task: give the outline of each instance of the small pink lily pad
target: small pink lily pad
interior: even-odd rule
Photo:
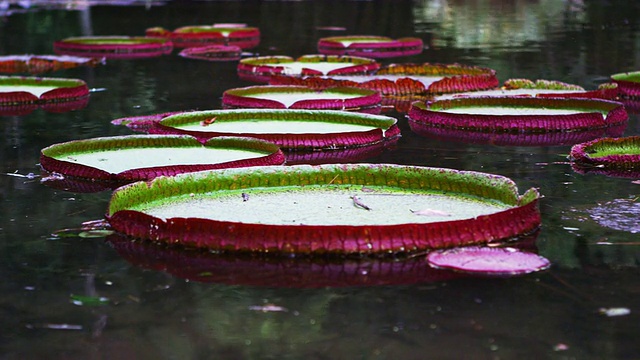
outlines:
[[[385,36],[364,36],[338,36],[321,38],[318,42],[318,51],[323,54],[332,55],[343,55],[360,56],[372,58],[384,58],[406,56],[420,54],[423,50],[423,42],[420,38],[410,37],[405,37],[397,39],[393,39]]]
[[[551,265],[549,260],[543,257],[533,253],[525,252],[509,247],[502,248],[482,247],[462,247],[445,250],[440,250],[432,252],[427,255],[427,260],[434,268],[451,269],[456,271],[494,276],[503,276],[520,275],[547,269]]]
[[[618,177],[635,178],[640,177],[640,136],[628,136],[630,137],[610,138],[602,138],[574,145],[571,149],[570,154],[573,169],[577,172],[582,173],[596,173]]]

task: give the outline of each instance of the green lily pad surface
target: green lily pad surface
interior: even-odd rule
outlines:
[[[189,134],[200,139],[207,139],[218,136],[245,136],[257,138],[272,142],[286,150],[331,150],[363,146],[379,143],[399,136],[399,130],[396,124],[397,120],[391,117],[351,112],[324,110],[245,109],[241,110],[218,110],[191,112],[165,117],[149,130],[153,133]]]
[[[502,176],[437,168],[358,164],[354,165],[337,165],[270,167],[234,169],[186,174],[171,178],[160,178],[150,184],[138,183],[116,189],[110,202],[108,218],[114,229],[125,234],[157,241],[223,250],[291,252],[380,253],[408,252],[504,240],[535,230],[541,224],[537,206],[538,192],[532,188],[520,197],[513,182]]]
[[[41,165],[44,170],[70,176],[95,180],[126,182],[138,180],[149,180],[161,175],[174,175],[179,173],[229,167],[260,165],[279,165],[284,163],[284,156],[276,145],[255,139],[220,137],[209,141],[203,145],[191,136],[157,136],[133,135],[79,140],[53,145],[42,150],[41,157]]]

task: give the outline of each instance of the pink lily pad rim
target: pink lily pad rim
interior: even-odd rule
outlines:
[[[334,110],[267,109],[228,109],[226,110],[213,110],[182,113],[162,118],[156,125],[151,127],[150,133],[165,134],[186,134],[204,140],[219,136],[246,136],[260,139],[274,143],[284,151],[306,151],[333,150],[370,145],[383,142],[400,136],[400,131],[395,118],[386,116]],[[251,121],[302,121],[315,122],[346,123],[371,126],[370,130],[328,134],[320,133],[291,134],[277,133],[252,133],[249,129],[241,134],[215,131],[206,131],[206,125],[201,126],[205,131],[182,130],[178,127],[189,124],[204,124],[214,118],[215,122],[232,121],[236,122]]]
[[[82,37],[72,37],[54,42],[54,52],[57,54],[63,54],[83,56],[100,56],[108,58],[123,58],[152,57],[170,54],[173,49],[173,44],[170,40],[162,38],[122,36],[84,36]]]
[[[574,145],[571,149],[569,157],[572,161],[573,166],[582,172],[595,172],[625,177],[636,177],[640,172],[640,136],[627,136],[629,137],[612,138],[610,137],[598,139]],[[602,155],[596,155],[602,151],[606,153]]]
[[[145,32],[146,36],[153,38],[162,38],[169,39],[173,42],[175,47],[198,47],[215,44],[220,45],[233,45],[245,49],[251,48],[257,46],[260,42],[261,35],[259,28],[244,26],[231,26],[231,24],[221,26],[213,25],[193,25],[180,27],[172,31],[159,27],[148,28]]]
[[[622,103],[601,99],[556,98],[508,97],[476,97],[442,100],[424,103],[420,102],[413,103],[409,115],[409,121],[419,122],[445,128],[457,128],[477,132],[484,132],[541,133],[559,131],[581,131],[618,126],[626,123],[628,116]],[[504,115],[462,114],[448,113],[441,110],[464,107],[498,107],[513,108],[575,110],[577,114],[557,115],[528,114],[518,115]]]
[[[441,250],[437,250],[427,254],[427,260],[430,265],[438,269],[447,269],[465,273],[478,274],[489,276],[511,276],[527,274],[548,269],[552,265],[549,260],[539,255],[533,253],[521,251],[511,247],[488,247],[470,246]],[[490,264],[491,260],[495,261]]]
[[[394,39],[384,36],[362,35],[353,35],[351,36],[337,36],[327,37],[319,39],[317,47],[319,52],[323,54],[340,55],[352,55],[370,57],[388,57],[412,55],[422,53],[424,45],[422,39],[414,37],[405,37]],[[343,42],[350,42],[347,46]]]
[[[27,54],[23,55],[4,55],[0,56],[0,73],[29,73],[34,74],[52,71],[79,66],[95,66],[105,63],[105,58],[85,57],[65,55],[32,55]]]
[[[261,86],[253,86],[226,90],[223,94],[222,101],[224,106],[243,108],[302,109],[335,110],[358,110],[375,107],[379,107],[381,103],[381,97],[379,93],[372,90],[346,87],[330,88],[320,91],[308,87],[300,86],[286,86],[265,85]],[[275,100],[260,98],[251,95],[278,94],[298,94],[303,95],[310,93],[326,93],[344,95],[345,97],[341,99],[330,98],[324,99],[304,99],[296,101],[287,107],[284,103]]]
[[[297,62],[308,63],[320,63],[324,62],[333,63],[350,63],[355,65],[350,65],[329,71],[325,74],[313,69],[302,69],[302,73],[293,75],[294,76],[348,75],[359,74],[369,74],[379,69],[380,65],[376,60],[364,57],[312,54],[295,58],[288,56],[271,56],[253,57],[241,59],[237,67],[238,74],[241,78],[261,82],[267,82],[271,76],[281,74],[286,70],[282,64]]]
[[[617,73],[610,76],[613,82],[618,84],[619,88],[620,95],[636,98],[640,97],[640,71],[633,71],[629,72]]]
[[[180,135],[164,136],[142,135],[124,135],[122,136],[102,137],[71,141],[52,145],[41,150],[40,163],[44,170],[61,174],[74,178],[90,179],[96,181],[120,183],[126,183],[134,181],[149,180],[162,175],[174,175],[182,173],[224,168],[266,165],[282,165],[285,161],[284,155],[276,145],[262,140],[243,137],[220,137],[209,140],[203,143],[190,136]],[[255,151],[257,156],[253,158],[208,164],[180,165],[134,168],[117,173],[112,173],[87,165],[62,160],[65,156],[82,152],[89,152],[112,151],[116,149],[158,148],[161,147],[172,148],[176,147],[187,148],[223,148]]]
[[[296,85],[307,86],[317,89],[342,86],[371,89],[380,92],[384,97],[429,96],[440,94],[453,93],[469,91],[493,89],[500,85],[495,70],[483,67],[457,64],[424,63],[420,64],[410,63],[399,63],[383,66],[372,74],[360,74],[362,81],[339,80],[329,77],[320,77],[312,76],[302,77],[286,76],[279,74],[272,76],[269,80],[270,85]],[[444,78],[426,86],[414,78],[419,76],[440,76]],[[396,75],[401,77],[395,81],[384,78],[383,75]]]
[[[535,231],[539,227],[541,219],[537,204],[540,195],[534,187],[519,195],[514,181],[502,176],[469,171],[388,164],[343,164],[310,166],[305,165],[240,168],[209,171],[178,175],[173,177],[160,177],[150,182],[138,182],[118,188],[112,195],[107,212],[107,219],[115,231],[131,236],[154,241],[212,250],[315,254],[327,253],[344,254],[385,254],[408,253],[433,249],[503,241]],[[169,218],[165,220],[131,209],[142,203],[153,201],[168,201],[193,194],[213,194],[219,191],[240,191],[255,188],[289,189],[294,186],[302,191],[313,191],[316,187],[308,185],[337,186],[346,184],[368,186],[384,186],[399,190],[432,190],[456,196],[468,195],[483,201],[500,202],[509,206],[506,210],[468,219],[427,223],[407,223],[391,225],[277,225],[194,218]]]
[[[0,92],[0,109],[7,107],[14,107],[24,105],[37,104],[54,110],[57,105],[63,106],[63,103],[72,103],[78,101],[86,100],[89,95],[89,91],[88,87],[84,81],[79,79],[40,77],[12,76],[0,76],[0,85],[13,86],[50,86],[56,88],[42,93],[39,97],[26,91],[16,91]]]

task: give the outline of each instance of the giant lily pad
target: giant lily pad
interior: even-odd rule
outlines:
[[[349,56],[319,55],[306,55],[296,59],[286,56],[272,56],[245,58],[240,61],[237,67],[238,74],[241,79],[251,81],[267,83],[272,76],[277,75],[300,76],[312,76],[358,74],[368,74],[378,69],[380,66],[375,60],[366,58]]]
[[[188,134],[203,140],[218,136],[247,136],[262,139],[276,144],[285,150],[291,151],[332,150],[370,145],[382,142],[399,136],[400,132],[396,124],[397,120],[391,117],[351,112],[324,110],[300,110],[245,109],[241,110],[216,110],[191,112],[165,117],[150,129],[150,133],[171,134]]]
[[[465,97],[490,97],[519,96],[527,97],[566,98],[588,98],[614,100],[618,94],[618,86],[614,83],[608,83],[602,84],[595,90],[585,90],[583,87],[558,81],[546,80],[536,80],[535,82],[527,79],[508,79],[500,89],[462,92],[463,93],[453,93],[437,96],[433,100],[441,100]]]
[[[420,38],[408,37],[394,39],[384,36],[335,36],[322,38],[318,42],[318,49],[319,53],[330,55],[343,55],[360,56],[372,58],[384,58],[406,56],[420,54],[423,50],[423,42]]]
[[[611,75],[612,81],[618,84],[620,94],[627,97],[637,98],[640,97],[640,71],[635,71],[631,72],[619,73]]]
[[[525,274],[546,269],[550,267],[550,262],[545,258],[533,253],[520,251],[514,248],[504,248],[482,247],[472,246],[474,247],[465,247],[436,251],[429,253],[427,257],[428,262],[434,267],[444,269],[449,269],[462,272],[494,276],[508,276]]]
[[[239,60],[242,54],[242,50],[239,46],[216,45],[210,45],[206,46],[185,48],[178,55],[186,58],[210,61],[230,61]]]
[[[84,81],[77,79],[47,78],[33,77],[10,76],[0,76],[0,114],[5,115],[23,115],[32,111],[36,108],[41,107],[47,111],[58,112],[64,112],[79,109],[87,105],[89,97],[89,89]]]
[[[629,136],[631,137],[613,138],[604,138],[590,141],[574,145],[571,150],[570,157],[572,160],[574,169],[581,173],[591,172],[620,177],[628,177],[635,178],[640,177],[640,136]]]
[[[350,110],[374,113],[379,112],[381,100],[380,94],[372,90],[353,88],[333,88],[320,91],[301,86],[254,86],[250,87],[231,89],[223,92],[222,104],[228,108],[249,108],[296,109],[341,110]]]
[[[95,66],[104,63],[104,58],[95,58],[89,57],[45,55],[7,55],[5,56],[0,56],[0,73],[8,73],[12,74],[19,73],[28,73],[35,74],[83,66]]]
[[[123,183],[140,180],[148,180],[163,175],[173,175],[186,172],[233,167],[261,165],[280,165],[284,163],[284,154],[273,144],[255,139],[227,137],[221,137],[209,140],[203,145],[191,136],[160,136],[134,135],[97,138],[73,141],[52,145],[42,150],[40,161],[44,170],[72,177],[118,183]]]
[[[155,57],[171,53],[173,49],[172,42],[163,38],[138,37],[118,36],[87,36],[85,37],[76,37],[68,38],[54,42],[54,53],[59,54],[112,58],[119,58],[123,59],[134,58]]]
[[[359,87],[378,91],[384,96],[420,98],[428,97],[439,94],[490,89],[496,88],[499,84],[495,71],[488,68],[455,64],[432,64],[428,63],[420,64],[404,63],[406,64],[392,64],[381,68],[373,74],[361,74],[355,75],[339,74],[328,74],[324,77],[309,77],[277,76],[270,78],[270,85],[299,85],[306,86],[316,89],[323,89],[336,86]],[[283,72],[281,75],[290,75]]]
[[[410,125],[416,123],[428,124],[436,127],[468,130],[474,132],[509,133],[519,134],[580,131],[608,128],[625,124],[628,117],[622,103],[604,100],[583,99],[502,97],[483,97],[481,98],[464,98],[436,101],[425,104],[418,102],[414,103],[409,113]]]
[[[114,230],[132,236],[162,242],[209,249],[293,253],[344,253],[377,254],[418,251],[500,241],[533,231],[540,225],[540,215],[537,206],[539,195],[534,187],[520,196],[513,181],[502,176],[447,169],[392,165],[353,164],[343,165],[253,167],[242,169],[228,169],[157,178],[150,183],[139,182],[118,188],[111,197],[107,218]]]
[[[216,24],[208,26],[186,26],[170,31],[160,27],[150,28],[146,30],[146,36],[150,37],[163,38],[171,40],[175,47],[180,48],[203,47],[209,45],[216,45],[235,46],[244,49],[255,47],[260,43],[260,32],[258,28],[235,24]]]

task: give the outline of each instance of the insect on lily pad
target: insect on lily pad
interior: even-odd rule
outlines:
[[[0,76],[0,115],[23,115],[28,113],[39,107],[47,111],[56,112],[63,112],[75,110],[82,108],[88,103],[89,97],[89,90],[85,82],[79,79],[48,78],[34,77],[8,76]]]
[[[465,130],[472,132],[480,132],[522,134],[538,134],[554,132],[566,132],[581,131],[610,128],[625,125],[628,117],[623,105],[618,102],[603,100],[588,99],[508,97],[482,97],[478,98],[463,98],[435,101],[427,103],[414,102],[409,113],[409,125],[426,125],[434,127]]]
[[[79,56],[102,57],[110,59],[125,59],[155,57],[172,53],[173,45],[171,41],[163,38],[116,36],[87,36],[68,38],[54,42],[54,53]]]
[[[201,47],[211,45],[215,45],[234,46],[243,49],[248,49],[257,46],[260,42],[260,29],[253,27],[249,27],[243,24],[216,24],[212,25],[204,25],[200,26],[196,25],[180,27],[172,31],[159,27],[148,28],[145,33],[147,37],[161,38],[170,40],[176,48],[182,48]]]
[[[78,140],[52,145],[42,150],[40,161],[44,170],[62,174],[66,176],[120,184],[140,180],[149,180],[159,176],[170,176],[186,172],[233,167],[264,165],[280,165],[284,163],[284,156],[276,145],[256,139],[236,137],[221,137],[210,140],[203,144],[189,136],[167,136],[129,135]]]
[[[509,276],[520,275],[543,270],[549,268],[551,264],[546,258],[533,253],[521,251],[514,248],[506,247],[481,247],[474,246],[470,247],[463,247],[436,251],[432,252],[427,255],[427,260],[433,267],[444,269],[449,269],[462,272],[494,276]]]
[[[343,55],[360,56],[372,58],[384,58],[415,55],[420,54],[423,50],[424,45],[422,39],[414,37],[405,37],[397,39],[393,39],[385,36],[337,36],[321,38],[318,42],[318,50],[320,54],[335,55]]]
[[[533,187],[520,196],[512,180],[498,175],[448,169],[381,164],[309,165],[259,167],[216,170],[158,178],[150,183],[139,182],[121,187],[114,192],[110,201],[107,219],[114,230],[130,236],[171,244],[219,250],[282,253],[319,254],[324,253],[349,254],[375,254],[406,253],[433,249],[503,241],[535,231],[540,226],[540,216],[537,205],[539,194]],[[428,209],[446,212],[447,216],[422,216],[414,213]]]
[[[94,67],[105,62],[105,58],[81,57],[76,56],[56,55],[6,55],[0,57],[0,73],[10,73],[8,74],[25,73],[36,74],[72,68],[80,66],[87,66]]]
[[[334,110],[348,110],[372,113],[380,113],[381,96],[377,91],[355,88],[333,88],[322,90],[316,90],[301,86],[253,86],[228,90],[223,93],[222,103],[225,108],[248,108],[299,109]]]
[[[264,83],[268,83],[270,78],[275,75],[284,75],[297,77],[302,76],[345,75],[362,74],[369,74],[378,69],[381,65],[374,60],[367,58],[351,56],[319,55],[306,55],[295,59],[288,56],[274,56],[254,57],[242,59],[237,66],[237,71],[240,78],[245,80]]]
[[[191,135],[203,140],[218,136],[245,136],[262,139],[276,144],[286,151],[304,151],[333,150],[358,147],[382,143],[401,135],[395,118],[385,116],[352,112],[328,110],[239,109],[190,112],[171,116],[162,119],[150,129],[150,133],[167,134],[184,134]]]
[[[595,173],[619,177],[636,178],[640,177],[640,136],[628,136],[630,137],[612,138],[606,138],[598,139],[574,145],[571,149],[569,158],[572,160],[572,166],[577,172],[584,173]]]

